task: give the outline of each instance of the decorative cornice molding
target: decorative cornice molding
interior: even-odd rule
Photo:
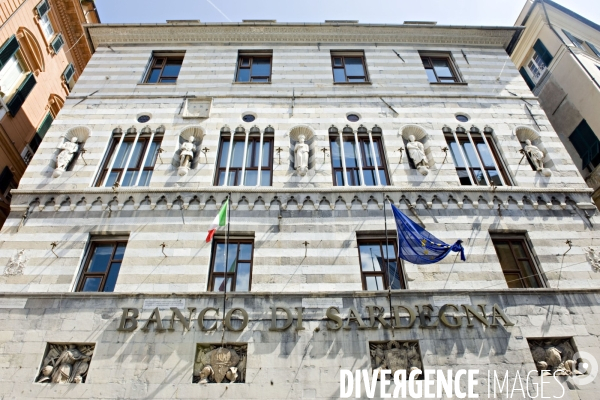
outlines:
[[[252,44],[275,43],[301,44],[354,43],[398,44],[405,43],[467,45],[476,46],[499,46],[506,47],[515,33],[522,29],[521,27],[470,27],[385,25],[359,25],[303,24],[269,24],[263,25],[251,24],[197,24],[179,25],[167,24],[121,25],[115,24],[105,25],[86,25],[86,30],[94,47],[122,44],[179,44],[202,43],[237,43]]]

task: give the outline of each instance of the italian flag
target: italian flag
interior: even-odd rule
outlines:
[[[218,227],[226,226],[227,222],[228,205],[229,199],[227,199],[216,216],[212,222],[208,231],[208,234],[206,238],[206,243],[210,243]]]

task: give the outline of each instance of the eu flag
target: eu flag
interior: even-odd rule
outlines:
[[[414,264],[430,264],[439,262],[444,258],[452,251],[461,253],[461,260],[465,261],[464,249],[462,245],[462,240],[458,240],[453,245],[449,245],[434,236],[423,228],[412,221],[392,204],[391,204],[397,228],[398,242],[398,257]]]

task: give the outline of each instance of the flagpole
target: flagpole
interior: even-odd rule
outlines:
[[[231,192],[229,192],[227,198],[227,225],[225,243],[225,254],[224,277],[224,286],[223,309],[223,332],[222,336],[221,347],[223,347],[225,330],[226,300],[228,280],[228,261],[229,247],[228,249],[230,230],[230,221],[231,199]]]
[[[385,259],[388,278],[388,296],[390,311],[390,325],[393,326],[393,319],[392,317],[393,311],[391,303],[391,289],[392,281],[389,268],[389,263],[388,259],[389,255],[389,244],[387,224],[386,201],[388,200],[384,192],[383,194],[383,206],[385,230],[386,244],[386,250],[385,248],[386,257]],[[393,329],[392,332],[393,334]]]

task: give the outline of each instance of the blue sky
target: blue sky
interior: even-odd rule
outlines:
[[[96,5],[103,23],[133,23],[164,22],[168,19],[198,19],[204,22],[240,22],[244,19],[275,19],[279,22],[322,22],[327,19],[349,19],[358,20],[363,23],[401,23],[406,20],[419,20],[436,21],[440,24],[461,25],[513,25],[526,0],[252,0],[96,0]],[[557,0],[557,2],[593,21],[600,23],[600,2],[596,0]]]

